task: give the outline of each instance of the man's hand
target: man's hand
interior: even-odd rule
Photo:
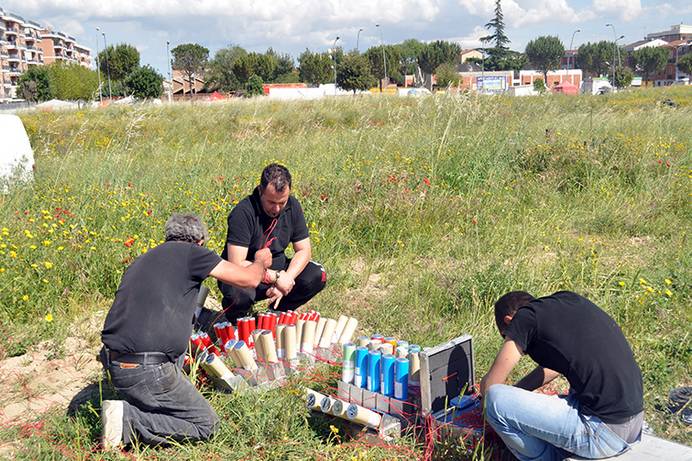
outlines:
[[[266,269],[270,267],[272,263],[272,255],[270,250],[267,248],[259,250],[255,253],[254,261],[260,263]]]
[[[269,305],[271,308],[273,303],[274,304],[273,308],[276,309],[279,307],[280,302],[283,297],[283,295],[279,290],[272,286],[266,292],[269,301]]]
[[[288,295],[294,286],[295,285],[295,281],[291,275],[284,271],[278,273],[278,278],[275,284],[275,288],[284,296]]]

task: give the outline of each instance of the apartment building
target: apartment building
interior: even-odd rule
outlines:
[[[0,100],[22,97],[17,94],[19,76],[33,65],[45,65],[59,60],[81,64],[86,67],[91,67],[91,52],[89,48],[78,44],[74,38],[62,33],[53,31],[34,21],[28,20],[16,14],[8,12],[0,8]]]

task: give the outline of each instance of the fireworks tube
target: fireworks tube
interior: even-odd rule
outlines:
[[[325,395],[311,389],[306,388],[306,405],[309,409],[314,410],[320,410],[320,404]]]
[[[368,364],[368,356],[369,350],[365,347],[358,347],[355,352],[355,357],[354,384],[361,388],[367,388]]]
[[[242,366],[236,352],[234,348],[237,341],[233,339],[231,339],[224,344],[224,349],[226,352],[226,356],[230,359],[234,366],[240,368]]]
[[[276,330],[276,338],[277,356],[279,360],[283,359],[285,355],[283,332],[284,328],[285,330],[286,325],[282,324],[278,324]]]
[[[308,320],[304,322],[302,338],[301,351],[307,354],[313,354],[314,342],[315,330],[317,325],[315,321],[311,320]]]
[[[294,325],[287,325],[283,330],[283,337],[282,342],[285,352],[285,358],[288,360],[293,360],[297,358],[297,344],[296,331],[297,327]]]
[[[227,340],[223,340],[225,339],[225,335],[224,326],[223,322],[218,322],[213,325],[214,332],[216,336],[220,341],[220,344],[223,346]]]
[[[396,353],[395,354],[397,358],[408,358],[409,351],[407,347],[398,346],[396,349]]]
[[[399,400],[407,400],[408,396],[409,364],[409,360],[405,358],[397,358],[395,365],[395,371],[394,394],[395,398]]]
[[[250,332],[249,327],[249,319],[246,317],[237,319],[238,339],[239,341],[243,341],[247,344]]]
[[[296,323],[296,334],[297,346],[299,350],[302,348],[302,339],[305,320],[301,319],[298,319]]]
[[[327,319],[319,344],[319,348],[328,348],[332,345],[332,340],[336,326],[337,326],[337,321],[333,319]]]
[[[268,328],[272,334],[274,339],[276,339],[276,329],[278,322],[278,315],[273,313],[272,313],[270,314],[269,315],[268,324]]]
[[[398,341],[393,337],[387,337],[383,338],[383,343],[388,343],[392,345],[393,347],[392,351],[393,350],[395,350],[398,345]]]
[[[208,334],[206,333],[201,333],[199,336],[201,340],[205,347],[205,349],[208,353],[213,354],[220,355],[220,353],[217,347],[212,343],[210,338]]]
[[[392,355],[388,354],[382,356],[381,362],[382,376],[382,388],[381,393],[389,397],[394,396],[395,380],[395,364],[396,358]]]
[[[382,419],[382,416],[378,413],[355,404],[349,404],[346,414],[348,419],[359,424],[375,429],[378,429]]]
[[[394,351],[393,346],[389,343],[385,342],[380,345],[379,348],[382,353],[383,354],[387,354],[392,355]]]
[[[226,342],[233,339],[237,340],[236,333],[236,332],[233,326],[230,322],[225,322],[225,328],[224,328],[226,336]]]
[[[347,418],[346,413],[348,407],[348,403],[338,399],[333,399],[331,407],[331,414],[338,417],[346,419]]]
[[[319,345],[321,338],[323,334],[324,328],[326,324],[327,319],[325,318],[320,318],[317,322],[317,326],[316,328],[314,346],[316,347]]]
[[[412,383],[419,383],[420,377],[420,359],[419,354],[421,350],[420,346],[416,345],[410,345],[409,350],[409,362],[410,366],[409,373],[409,378]]]
[[[202,364],[204,369],[210,374],[218,378],[226,378],[233,377],[233,374],[219,357],[213,354],[209,354],[206,358]]]
[[[338,341],[340,345],[341,344],[349,343],[352,339],[358,326],[358,320],[352,317],[348,319],[348,320]]]
[[[371,351],[368,353],[367,378],[367,389],[372,392],[380,392],[381,364],[380,366],[381,358],[381,351]]]
[[[258,361],[265,362],[266,360],[265,351],[262,349],[262,345],[259,341],[260,336],[264,330],[256,329],[251,333],[251,337],[253,340],[255,347],[256,357]]]
[[[264,313],[259,313],[257,316],[257,329],[267,329],[268,325],[267,326],[268,314],[263,312]]]
[[[236,354],[242,367],[246,370],[253,371],[258,369],[256,362],[253,358],[251,353],[249,349],[244,341],[238,341],[234,346],[234,351]]]
[[[311,318],[310,320],[313,320],[317,322],[320,320],[321,316],[320,312],[318,311],[314,311],[314,313]]]
[[[263,330],[258,340],[262,343],[261,348],[266,362],[271,363],[278,363],[278,359],[275,344],[271,330]]]
[[[382,343],[384,339],[383,335],[379,334],[375,333],[377,334],[373,334],[370,339],[374,341],[375,340],[379,340],[381,344]]]
[[[345,315],[340,315],[337,322],[331,341],[332,344],[339,340],[347,323],[349,318]]]
[[[355,374],[355,344],[351,343],[347,343],[343,345],[342,380],[347,383],[353,383]]]
[[[195,333],[195,334],[191,335],[190,340],[191,344],[192,344],[191,348],[191,352],[196,355],[198,353],[202,352],[205,348],[205,346],[203,342],[200,337],[200,335]]]
[[[334,400],[330,397],[328,396],[324,396],[320,402],[320,408],[323,413],[329,414]]]
[[[279,316],[278,323],[280,325],[284,325],[288,322],[287,321],[288,316],[286,312],[281,312]]]
[[[370,341],[370,338],[367,336],[361,336],[357,338],[356,343],[357,347],[367,347]]]
[[[248,338],[250,339],[251,343],[248,344],[248,347],[253,348],[254,346],[254,342],[252,342],[254,339],[251,334],[255,329],[257,329],[256,323],[256,319],[253,317],[248,317],[248,330],[249,334]]]

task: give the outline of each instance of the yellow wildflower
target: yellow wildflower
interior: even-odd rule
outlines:
[[[51,269],[53,267],[53,263],[49,261],[45,261],[43,264],[46,269]]]
[[[22,296],[21,300],[25,302],[27,302],[29,299],[29,295],[26,294]]]
[[[666,285],[670,286],[673,283],[671,279],[667,278],[664,281]]]
[[[44,318],[46,322],[51,322],[53,321],[53,317],[51,313],[47,313]]]

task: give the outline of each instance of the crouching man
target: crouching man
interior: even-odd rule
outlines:
[[[562,291],[536,300],[528,293],[516,291],[505,294],[495,303],[495,319],[504,343],[487,375],[481,380],[481,392],[484,396],[487,420],[518,460],[560,460],[573,454],[590,460],[614,456],[628,450],[630,444],[640,439],[643,422],[643,395],[642,376],[631,349],[621,330],[611,317],[590,301],[572,292]],[[539,365],[514,386],[504,385],[505,381],[523,354],[527,354]],[[564,375],[571,387],[568,396],[551,396],[532,392],[560,375]]]
[[[205,399],[182,373],[181,368],[191,332],[196,297],[202,283],[209,275],[227,284],[244,288],[257,287],[272,261],[269,249],[255,252],[253,263],[243,267],[221,259],[218,255],[202,246],[208,238],[206,227],[197,216],[175,214],[167,222],[165,228],[165,242],[136,259],[125,272],[103,327],[101,359],[115,388],[125,400],[104,401],[102,409],[103,435],[103,447],[109,449],[137,441],[154,446],[173,441],[209,439],[218,424],[218,416]]]

